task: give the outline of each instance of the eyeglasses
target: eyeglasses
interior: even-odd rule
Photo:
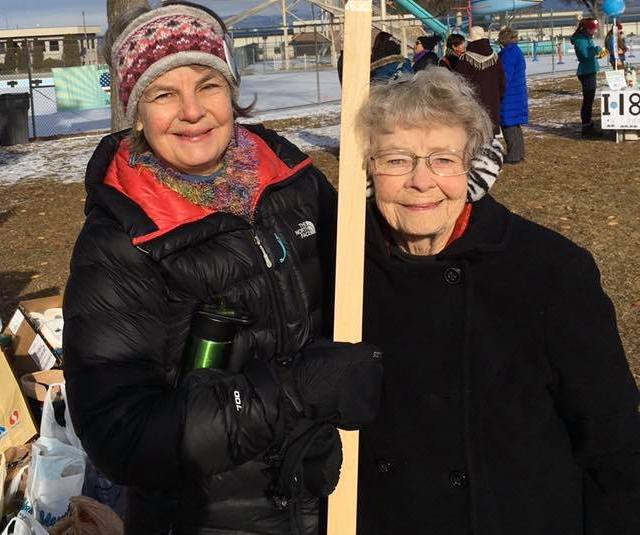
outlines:
[[[469,159],[467,153],[458,151],[448,151],[434,152],[424,156],[418,156],[411,152],[404,150],[396,149],[376,153],[370,158],[373,163],[374,171],[378,174],[382,174],[394,176],[399,176],[411,173],[416,169],[418,160],[424,159],[429,169],[435,174],[441,176],[454,176],[464,174],[470,170]]]

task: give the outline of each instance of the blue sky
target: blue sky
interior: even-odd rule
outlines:
[[[107,0],[0,0],[0,28],[21,28],[43,26],[82,25],[82,11],[84,11],[87,25],[99,25],[106,28],[106,8]],[[199,0],[199,3],[211,8],[223,17],[235,14],[260,3],[256,0]],[[277,11],[277,6],[262,13],[269,14]]]

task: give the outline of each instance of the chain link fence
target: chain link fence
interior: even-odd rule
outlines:
[[[18,40],[8,39],[0,42],[0,93],[29,93],[29,137],[46,137],[109,128],[109,77],[107,67],[97,65],[97,53],[95,41],[67,37],[59,40],[22,39]],[[85,42],[90,44],[86,47],[82,46]]]

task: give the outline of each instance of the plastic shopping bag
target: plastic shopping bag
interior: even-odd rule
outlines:
[[[71,498],[70,515],[57,523],[49,531],[49,535],[123,535],[124,531],[123,523],[116,513],[107,506],[87,497],[80,496]]]
[[[10,521],[1,535],[48,535],[47,530],[34,519],[32,515],[24,511],[20,511],[17,516]]]
[[[78,449],[82,449],[81,443],[74,430],[70,415],[67,401],[65,383],[50,384],[44,400],[40,432],[40,437],[54,438],[65,444],[73,446]]]
[[[68,514],[71,497],[81,495],[86,465],[85,452],[75,447],[64,443],[54,438],[42,437],[32,444],[32,456],[23,509],[32,514],[45,527],[53,526],[58,520]]]

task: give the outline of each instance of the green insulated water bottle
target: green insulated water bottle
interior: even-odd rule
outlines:
[[[233,341],[238,329],[251,323],[250,318],[247,316],[228,309],[204,307],[195,312],[192,321],[190,333],[184,360],[183,374],[194,369],[205,368],[215,368],[224,369],[228,366],[228,362],[231,352]]]

